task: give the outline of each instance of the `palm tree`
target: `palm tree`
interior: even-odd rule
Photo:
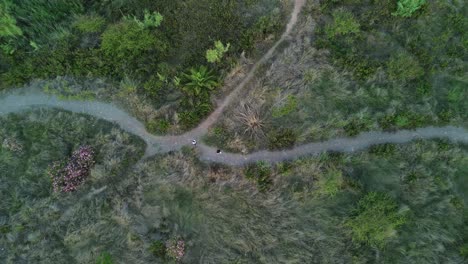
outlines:
[[[216,76],[212,74],[212,71],[207,69],[205,66],[201,66],[197,69],[191,68],[189,73],[183,73],[181,83],[182,85],[181,90],[188,95],[192,104],[194,99],[207,99],[210,95],[210,91],[214,90],[219,84]]]

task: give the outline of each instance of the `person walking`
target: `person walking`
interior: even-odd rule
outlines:
[[[192,145],[196,146],[197,144],[197,142],[194,138],[192,141]]]

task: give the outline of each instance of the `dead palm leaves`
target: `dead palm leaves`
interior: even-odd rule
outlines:
[[[243,133],[248,135],[252,138],[256,139],[265,136],[264,127],[265,129],[265,123],[261,115],[259,107],[251,106],[254,104],[250,104],[242,102],[238,108],[238,112],[236,115],[236,119],[242,123],[244,129]]]

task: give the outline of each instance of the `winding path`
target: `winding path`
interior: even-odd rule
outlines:
[[[0,115],[27,110],[37,106],[43,106],[63,109],[73,112],[91,115],[117,124],[123,129],[143,139],[147,145],[145,157],[180,149],[183,146],[190,145],[192,139],[198,139],[206,133],[208,129],[219,117],[223,111],[253,77],[258,67],[270,59],[276,49],[289,35],[297,20],[298,16],[306,0],[295,0],[295,5],[289,22],[284,33],[278,41],[252,68],[245,78],[223,101],[218,103],[217,109],[195,129],[179,136],[156,136],[149,133],[141,122],[124,111],[111,104],[93,101],[63,101],[54,96],[48,95],[36,89],[19,89],[5,93],[0,96]],[[447,126],[445,127],[429,127],[412,130],[402,130],[394,133],[382,132],[369,132],[363,133],[353,138],[339,138],[326,141],[306,144],[292,149],[280,151],[260,151],[246,155],[230,153],[217,154],[215,148],[199,143],[197,147],[202,160],[237,166],[262,160],[272,162],[277,162],[297,158],[301,156],[321,153],[327,151],[350,152],[361,150],[375,144],[390,143],[406,143],[416,139],[446,138],[454,142],[468,143],[468,131],[462,128]]]

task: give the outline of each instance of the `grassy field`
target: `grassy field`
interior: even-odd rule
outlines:
[[[222,117],[207,139],[210,144],[221,146],[232,151],[247,152],[257,149],[287,148],[295,144],[343,136],[353,136],[363,131],[407,129],[431,125],[436,126],[450,124],[467,127],[468,114],[467,87],[467,63],[466,28],[468,21],[463,15],[467,7],[459,2],[427,1],[409,17],[396,14],[397,5],[395,1],[351,1],[309,1],[302,20],[292,41],[259,73],[257,78]]]
[[[92,263],[107,256],[115,263],[172,263],[170,257],[159,254],[156,246],[174,238],[183,240],[186,244],[182,263],[281,263],[288,262],[311,263],[463,263],[468,241],[466,195],[467,146],[450,144],[444,141],[421,141],[405,145],[382,145],[351,155],[329,153],[274,165],[260,163],[241,168],[231,168],[215,164],[205,164],[198,161],[193,150],[185,149],[180,152],[158,156],[136,164],[143,151],[141,142],[108,124],[89,117],[51,110],[41,110],[2,117],[1,180],[1,215],[0,258],[6,263]],[[75,193],[53,193],[50,178],[46,175],[47,166],[84,144],[91,145],[97,152],[96,163],[88,180]]]

